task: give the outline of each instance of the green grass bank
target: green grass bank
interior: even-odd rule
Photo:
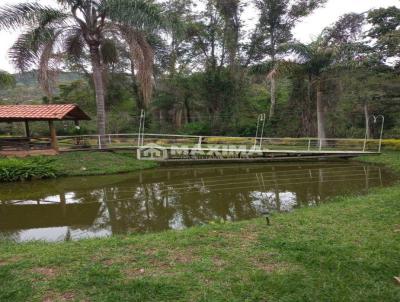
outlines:
[[[72,152],[68,153],[63,153],[57,156],[47,157],[8,158],[0,158],[0,181],[6,182],[59,177],[66,176],[78,176],[101,175],[134,172],[134,171],[157,167],[156,163],[148,161],[138,161],[134,153],[112,152]]]
[[[389,188],[375,189],[365,196],[339,197],[317,208],[305,208],[286,214],[273,214],[271,227],[262,219],[234,223],[216,224],[179,231],[171,231],[155,234],[137,235],[52,244],[39,242],[20,244],[0,241],[0,301],[220,301],[393,301],[400,301],[400,286],[394,282],[394,276],[400,276],[400,184]],[[364,160],[387,164],[400,173],[400,153],[390,152],[378,157],[362,158]]]

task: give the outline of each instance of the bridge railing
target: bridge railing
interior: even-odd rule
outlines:
[[[362,139],[326,139],[322,140],[315,138],[266,138],[242,137],[209,136],[187,135],[151,134],[145,134],[139,139],[137,132],[130,134],[108,134],[104,136],[94,135],[70,136],[59,136],[58,139],[60,150],[65,151],[72,150],[117,149],[136,149],[140,146],[156,145],[162,147],[180,147],[184,146],[202,148],[218,147],[241,146],[248,149],[252,148],[257,150],[290,151],[308,151],[312,152],[319,151],[367,152],[380,152],[380,141],[373,139],[368,140]]]
[[[137,134],[108,134],[103,136],[97,135],[66,136],[59,136],[58,141],[59,147],[61,151],[68,151],[72,150],[79,151],[87,150],[118,149],[132,149],[137,148],[138,144]]]

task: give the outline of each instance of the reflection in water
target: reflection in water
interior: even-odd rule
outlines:
[[[151,232],[169,229],[181,229],[214,221],[235,221],[257,217],[267,211],[290,211],[298,207],[315,206],[332,196],[350,193],[360,193],[374,186],[382,186],[390,184],[394,177],[387,171],[375,166],[366,166],[355,163],[339,161],[335,162],[268,164],[257,164],[183,167],[177,168],[165,168],[124,175],[80,178],[72,178],[50,181],[41,181],[23,184],[0,185],[0,236],[16,241],[37,240],[57,241],[140,232]]]

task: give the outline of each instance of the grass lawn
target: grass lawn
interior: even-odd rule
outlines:
[[[68,153],[63,153],[58,156],[53,157],[54,159],[54,164],[59,172],[64,175],[69,176],[101,175],[123,173],[150,168],[157,167],[156,163],[148,161],[140,161],[136,159],[136,155],[134,153],[122,152],[72,152]]]
[[[17,244],[5,242],[0,242],[0,301],[207,301],[394,301],[400,301],[400,285],[395,283],[394,277],[400,275],[400,184],[390,188],[376,189],[366,196],[338,198],[317,208],[304,208],[291,213],[273,215],[271,227],[262,219],[234,223],[216,224],[179,231],[172,231],[156,234],[137,235],[52,244],[38,242],[34,243]],[[400,171],[400,153],[388,153],[380,157],[372,157],[368,160],[386,162]]]
[[[362,157],[356,160],[370,163],[374,163],[384,165],[391,168],[393,170],[399,173],[400,175],[400,151],[385,151],[382,155],[378,156]]]
[[[72,152],[68,153],[63,153],[57,156],[17,158],[0,158],[0,182],[7,182],[46,178],[52,178],[62,176],[77,176],[100,175],[113,174],[129,172],[156,167],[158,165],[154,162],[137,160],[135,153],[119,152]]]

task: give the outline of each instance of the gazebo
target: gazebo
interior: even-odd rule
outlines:
[[[25,137],[0,137],[0,155],[13,155],[22,156],[34,154],[57,154],[59,150],[58,146],[56,130],[54,122],[59,121],[74,121],[75,125],[79,125],[79,121],[84,120],[90,120],[90,117],[75,104],[53,104],[49,105],[0,105],[0,122],[6,123],[21,122],[25,123]],[[33,142],[37,139],[31,136],[29,123],[42,121],[44,121],[48,122],[50,133],[50,141],[37,143]]]

